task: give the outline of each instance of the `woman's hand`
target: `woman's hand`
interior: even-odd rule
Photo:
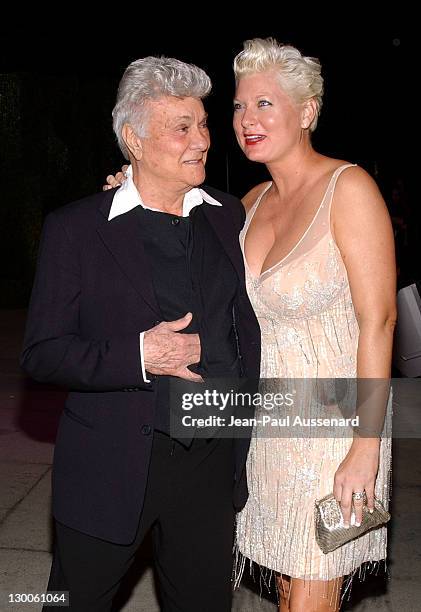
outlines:
[[[108,175],[106,178],[106,183],[103,187],[103,191],[109,190],[109,189],[121,186],[121,185],[126,179],[125,173],[129,165],[123,165],[121,171],[113,175]]]
[[[352,494],[365,491],[367,499],[367,506],[371,512],[374,508],[374,490],[379,462],[379,458],[380,442],[379,438],[355,438],[347,455],[340,465],[335,474],[333,492],[336,500],[340,503],[345,527],[349,527],[351,518],[352,507],[354,507],[355,515],[355,522],[356,526],[360,526],[362,519],[362,511],[364,503],[364,499],[353,499]]]

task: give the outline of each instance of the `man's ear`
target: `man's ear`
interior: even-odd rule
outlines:
[[[316,99],[312,98],[306,102],[303,106],[302,110],[301,125],[302,128],[305,129],[309,128],[314,119],[316,115],[317,109],[315,100]]]
[[[140,137],[136,134],[133,128],[130,124],[124,124],[122,130],[122,137],[125,143],[127,148],[136,160],[139,161],[142,157],[142,141]]]

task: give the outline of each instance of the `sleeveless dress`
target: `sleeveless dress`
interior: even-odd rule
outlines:
[[[262,197],[272,184],[267,186],[248,213],[240,238],[246,270],[247,290],[259,322],[262,336],[261,393],[274,385],[283,385],[282,379],[356,379],[356,362],[359,328],[354,311],[346,269],[330,229],[330,210],[336,182],[341,172],[354,164],[347,164],[335,169],[322,201],[309,227],[293,249],[280,261],[256,278],[248,269],[244,249],[244,243],[248,228]],[[369,565],[361,566],[366,562],[377,562],[386,558],[387,530],[382,526],[327,554],[322,553],[315,539],[314,526],[314,501],[332,492],[334,474],[350,448],[352,436],[322,438],[312,437],[292,437],[293,433],[272,437],[266,437],[259,423],[254,428],[247,463],[249,497],[245,508],[238,514],[236,540],[235,586],[239,584],[247,559],[282,574],[306,580],[329,580],[354,573],[360,567],[360,578]],[[391,458],[391,437],[382,435],[379,468],[375,490],[376,497],[388,508]],[[391,397],[389,399],[383,434],[391,425]]]

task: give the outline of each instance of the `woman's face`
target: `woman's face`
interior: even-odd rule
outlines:
[[[268,71],[245,76],[240,79],[235,93],[233,125],[239,145],[249,160],[265,163],[269,163],[280,160],[300,142],[302,127],[302,107],[296,104],[280,87],[278,77],[275,72]]]

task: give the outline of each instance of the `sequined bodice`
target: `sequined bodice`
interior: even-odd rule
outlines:
[[[257,278],[250,271],[245,260],[247,286],[248,293],[260,324],[264,349],[262,356],[261,372],[262,378],[283,377],[350,377],[356,374],[356,353],[358,338],[358,327],[353,307],[346,269],[330,228],[330,213],[333,195],[337,179],[341,172],[351,164],[340,166],[334,173],[320,205],[311,223],[299,241],[285,257]],[[240,239],[244,255],[244,243],[248,228],[262,197],[270,186],[269,184],[249,212]]]

